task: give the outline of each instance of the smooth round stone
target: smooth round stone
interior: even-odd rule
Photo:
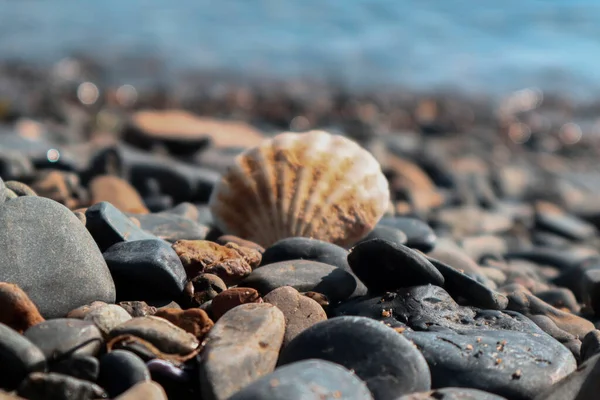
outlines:
[[[327,316],[321,305],[314,300],[301,294],[295,289],[288,286],[283,286],[272,291],[264,297],[264,301],[278,307],[283,313],[285,318],[286,328],[283,343],[284,347],[299,334],[306,329],[319,322],[326,320]]]
[[[425,358],[409,341],[392,329],[377,321],[362,317],[347,316],[334,318],[316,324],[301,333],[282,350],[278,365],[285,365],[308,359],[320,359],[336,363],[352,371],[367,384],[375,399],[390,400],[405,394],[429,390],[431,386],[431,377]]]
[[[44,371],[46,367],[46,360],[44,355],[40,349],[28,339],[4,324],[0,323],[0,388],[8,390],[12,390],[18,387],[21,382],[29,373],[39,371]]]
[[[413,393],[394,400],[469,400],[508,400],[503,397],[476,389],[462,388],[444,388],[427,392]]]
[[[578,369],[560,381],[535,396],[535,400],[563,400],[567,399],[588,400],[596,399],[600,390],[600,355],[595,355],[580,365]]]
[[[393,243],[397,245],[406,245],[408,241],[407,235],[402,231],[398,229],[391,226],[381,225],[377,225],[373,230],[356,244],[374,239],[380,239],[388,241]]]
[[[96,357],[83,355],[72,355],[70,357],[55,363],[51,367],[51,372],[57,373],[70,376],[79,379],[91,382],[96,382],[99,373],[100,367],[99,361]]]
[[[25,291],[38,308],[43,317],[48,318],[62,317],[75,308],[97,300],[113,303],[115,299],[115,290],[114,283],[104,260],[94,240],[70,210],[56,202],[45,198],[27,196],[14,199],[0,207],[0,248],[0,280],[17,284]]]
[[[173,243],[179,240],[204,240],[208,232],[209,228],[182,216],[166,213],[157,213],[155,214],[128,214],[140,221],[140,227],[144,230],[154,235],[159,238],[167,241]]]
[[[331,265],[341,268],[353,275],[354,275],[347,261],[348,254],[348,250],[334,244],[315,239],[303,237],[284,238],[266,249],[262,257],[261,266],[286,261],[302,259],[303,260],[314,261]],[[361,281],[356,277],[357,286],[355,291],[352,296],[360,296],[366,294],[367,290]]]
[[[25,331],[24,336],[41,349],[46,358],[50,361],[58,360],[75,354],[95,356],[101,348],[103,343],[103,339],[101,334],[97,327],[91,322],[77,319],[61,318],[46,321],[32,327]]]
[[[168,400],[167,395],[162,387],[158,383],[151,381],[145,381],[137,384],[113,400]]]
[[[229,400],[255,400],[259,399],[282,400],[333,400],[337,399],[358,400],[372,400],[371,394],[364,382],[359,379],[352,372],[337,364],[322,360],[307,360],[294,363],[278,368],[272,373],[252,383],[230,397]]]
[[[157,239],[157,237],[143,230],[132,222],[127,216],[111,204],[106,202],[100,202],[86,209],[86,227],[96,242],[101,251],[105,251],[114,244],[122,242],[132,242],[140,240]]]
[[[112,330],[109,335],[110,339],[122,335],[133,335],[149,342],[159,350],[164,353],[186,355],[195,350],[199,344],[197,339],[192,335],[168,321],[162,318],[151,316],[134,318],[120,325]]]
[[[207,336],[206,343],[200,365],[200,384],[203,400],[225,400],[242,388],[273,371],[276,365],[285,330],[285,321],[283,313],[276,307],[267,303],[259,304],[244,304],[230,310],[219,319]]]
[[[132,318],[130,314],[123,308],[117,305],[104,305],[93,309],[83,318],[85,321],[89,321],[95,324],[105,338],[107,337],[110,331],[116,327]]]
[[[505,309],[509,301],[506,296],[491,289],[456,269],[430,257],[426,257],[442,275],[444,278],[444,288],[456,299],[464,299],[464,303],[468,305],[489,309],[500,310]]]
[[[479,309],[459,306],[443,288],[428,285],[401,289],[396,292],[348,302],[335,310],[335,315],[359,315],[381,320],[397,328],[408,339],[416,344],[424,356],[431,370],[432,386],[437,388],[450,387],[468,387],[486,391],[511,399],[530,399],[576,369],[575,358],[568,349],[543,331],[531,320],[516,312]]]
[[[591,331],[583,338],[581,347],[580,351],[580,355],[581,363],[596,355],[600,353],[600,331],[596,329]]]
[[[402,287],[420,285],[430,283],[441,286],[444,282],[444,277],[423,255],[405,246],[396,244],[379,239],[360,243],[352,249],[348,257],[348,261],[353,271],[372,293],[379,293],[395,290]]]
[[[147,366],[141,358],[130,352],[122,350],[116,350],[104,355],[100,359],[100,373],[98,379],[98,384],[103,387],[111,398],[116,397],[120,395],[128,390],[138,383],[150,380],[150,373]]]
[[[106,398],[106,392],[100,387],[93,383],[57,373],[44,373],[36,372],[29,375],[26,380],[22,383],[18,389],[17,394],[28,399],[36,400],[37,399],[71,399],[92,400],[102,398]]]
[[[378,225],[390,226],[403,232],[407,236],[406,246],[425,252],[431,251],[435,246],[437,238],[435,233],[431,227],[424,222],[416,218],[400,217],[386,217],[381,219]]]
[[[285,261],[302,259],[303,260],[314,261],[335,266],[344,270],[351,271],[347,261],[348,251],[340,246],[320,240],[303,237],[290,237],[278,241],[266,249],[262,256],[261,266],[275,263]]]
[[[134,300],[143,301],[170,299],[178,299],[182,296],[186,279],[186,272],[177,254],[167,242],[157,239],[123,242],[117,243],[104,252],[104,257],[115,282],[118,301]]]
[[[254,288],[239,287],[235,287],[226,290],[218,294],[212,301],[211,308],[211,312],[215,319],[218,319],[228,311],[242,304],[255,303],[262,303],[263,300],[258,292]]]
[[[290,286],[299,291],[312,291],[325,294],[331,301],[335,302],[349,298],[355,292],[357,285],[356,279],[349,272],[334,266],[314,261],[296,260],[290,260],[266,265],[256,269],[245,279],[239,283],[239,287],[248,287],[253,288],[263,295],[279,287]]]

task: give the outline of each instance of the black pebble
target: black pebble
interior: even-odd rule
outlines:
[[[141,358],[131,352],[123,350],[116,350],[104,355],[100,359],[100,373],[98,378],[98,382],[107,392],[111,398],[120,395],[136,384],[150,379],[150,373],[147,366]]]

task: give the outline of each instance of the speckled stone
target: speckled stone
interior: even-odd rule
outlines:
[[[112,304],[115,300],[115,290],[114,283],[104,260],[94,240],[69,209],[50,199],[26,196],[11,200],[0,207],[0,224],[3,228],[0,232],[0,253],[4,255],[0,260],[0,280],[18,284],[28,295],[45,318],[54,318],[61,317],[77,307],[99,300]]]

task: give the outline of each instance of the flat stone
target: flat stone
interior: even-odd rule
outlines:
[[[229,400],[248,400],[259,399],[282,400],[333,400],[337,399],[358,400],[372,400],[371,394],[364,382],[350,371],[340,365],[326,361],[316,359],[297,362],[278,368],[273,372],[261,378],[242,389],[229,398]]]
[[[109,332],[116,327],[131,319],[133,317],[124,309],[117,305],[105,305],[93,309],[82,319],[92,322],[100,331],[104,337],[108,337]]]
[[[119,177],[112,175],[101,175],[95,177],[89,184],[89,188],[92,205],[97,203],[106,202],[110,203],[122,212],[126,213],[147,214],[149,211],[137,190],[127,181]]]
[[[344,270],[331,265],[314,261],[296,260],[290,260],[266,265],[256,269],[244,280],[238,286],[254,288],[261,294],[265,295],[276,288],[289,285],[299,291],[312,291],[325,294],[334,303],[348,298],[355,292],[357,285],[356,279],[351,274]]]
[[[595,355],[586,361],[576,370],[560,381],[535,396],[535,400],[559,400],[572,399],[591,400],[597,398],[600,388],[600,355]]]
[[[486,391],[511,399],[530,399],[576,369],[576,362],[570,351],[542,330],[529,319],[518,313],[510,311],[482,310],[459,306],[441,287],[428,285],[401,289],[384,295],[355,300],[336,308],[334,315],[359,315],[380,320],[392,326],[405,337],[416,344],[424,356],[431,370],[432,386],[437,388],[450,387],[467,387]]]
[[[101,251],[105,251],[114,244],[122,242],[132,242],[140,240],[157,239],[157,237],[143,230],[132,222],[127,216],[111,204],[107,202],[100,202],[86,209],[86,227],[96,242]]]
[[[46,358],[50,361],[58,360],[75,354],[95,356],[100,350],[103,344],[103,339],[101,334],[97,327],[91,322],[74,319],[61,318],[59,319],[48,320],[30,328],[23,335],[41,349]]]
[[[221,400],[227,399],[242,388],[273,371],[276,365],[285,330],[285,321],[283,313],[276,307],[269,303],[241,305],[229,311],[219,319],[207,337],[206,344],[200,365],[200,383],[203,399],[208,400]]]
[[[299,334],[306,329],[319,322],[326,320],[327,316],[321,305],[314,300],[301,294],[295,289],[289,286],[284,286],[274,290],[265,296],[264,301],[278,307],[283,313],[285,318],[286,328],[283,343],[284,347]]]
[[[165,213],[155,213],[153,214],[142,214],[138,215],[132,214],[128,214],[138,220],[142,229],[163,240],[173,243],[179,240],[204,240],[209,230],[207,226],[201,225],[185,217],[173,214]]]
[[[195,336],[187,332],[168,321],[162,318],[151,316],[136,317],[118,326],[111,331],[109,335],[111,339],[121,335],[132,335],[140,338],[150,343],[163,353],[170,354],[175,354],[186,355],[197,349],[199,343]]]
[[[386,217],[381,219],[378,225],[389,226],[401,231],[407,236],[406,246],[422,251],[426,253],[432,250],[435,246],[437,237],[431,227],[424,222],[415,218],[403,217]]]
[[[231,243],[222,246],[213,242],[201,240],[179,240],[173,246],[173,248],[181,260],[188,277],[192,279],[202,273],[209,273],[217,275],[228,284],[233,284],[238,282],[251,273],[253,268],[257,267],[260,263],[261,259],[261,254],[256,250]]]
[[[133,387],[136,384],[150,380],[150,373],[146,365],[142,359],[130,352],[122,350],[116,350],[104,355],[100,359],[100,372],[97,383],[103,387],[111,398],[117,397]]]
[[[151,381],[147,381],[145,382],[139,383],[134,386],[119,396],[113,400],[169,400],[163,388],[158,383]]]
[[[4,282],[0,282],[0,323],[4,323],[21,334],[30,327],[44,321],[37,308],[24,291],[17,285]]]
[[[54,399],[67,399],[94,400],[100,398],[106,398],[106,392],[100,387],[93,383],[57,373],[44,373],[36,372],[29,375],[25,381],[21,384],[17,392],[19,395],[31,400]]]
[[[333,318],[316,324],[301,333],[282,350],[278,365],[287,365],[301,360],[318,359],[333,362],[351,370],[367,384],[375,399],[392,400],[404,394],[428,390],[431,386],[430,372],[424,357],[409,341],[392,329],[377,321],[368,318],[351,316]]]
[[[119,301],[133,300],[144,301],[168,299],[178,299],[182,296],[186,279],[186,273],[178,256],[168,243],[158,239],[116,243],[105,251],[103,255],[115,282],[117,297]]]
[[[115,299],[115,290],[114,283],[104,260],[94,240],[70,210],[56,202],[45,198],[27,196],[14,199],[0,207],[0,226],[4,227],[0,232],[0,253],[4,255],[0,260],[0,280],[17,284],[31,299],[45,318],[55,318],[65,316],[70,310],[97,300],[113,303]]]
[[[396,244],[379,239],[360,243],[352,249],[348,257],[348,261],[353,271],[372,293],[380,293],[404,287],[430,283],[440,285],[444,284],[444,277],[423,255],[405,246]]]
[[[262,303],[263,300],[256,289],[244,287],[234,287],[226,290],[220,293],[212,300],[211,307],[211,312],[215,319],[218,319],[228,311],[242,304],[257,303]]]
[[[508,301],[506,296],[491,289],[465,274],[452,267],[430,257],[426,257],[442,275],[444,278],[444,287],[448,293],[456,299],[465,299],[464,304],[487,309],[502,310],[507,307]]]
[[[46,360],[44,355],[40,349],[28,339],[6,325],[0,322],[0,388],[8,390],[16,389],[21,382],[30,373],[38,371],[44,371],[46,367]]]
[[[100,365],[98,360],[96,357],[84,355],[71,355],[71,356],[58,362],[52,364],[50,372],[53,372],[73,377],[79,379],[91,382],[96,382],[100,371]]]
[[[438,399],[447,400],[508,400],[503,397],[476,389],[462,388],[444,388],[431,391],[415,393],[403,396],[395,400],[440,400]]]

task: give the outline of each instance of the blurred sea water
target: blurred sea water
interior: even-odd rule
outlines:
[[[400,84],[417,89],[456,87],[470,92],[503,93],[524,87],[537,87],[547,90],[559,90],[582,96],[593,96],[600,86],[600,2],[593,0],[482,0],[177,0],[105,0],[99,1],[51,0],[0,0],[0,60],[16,59],[41,63],[54,63],[76,51],[104,62],[114,74],[135,78],[139,73],[131,60],[147,57],[158,59],[165,65],[162,74],[169,76],[174,72],[188,70],[225,70],[244,76],[260,76],[333,78],[347,85]]]

